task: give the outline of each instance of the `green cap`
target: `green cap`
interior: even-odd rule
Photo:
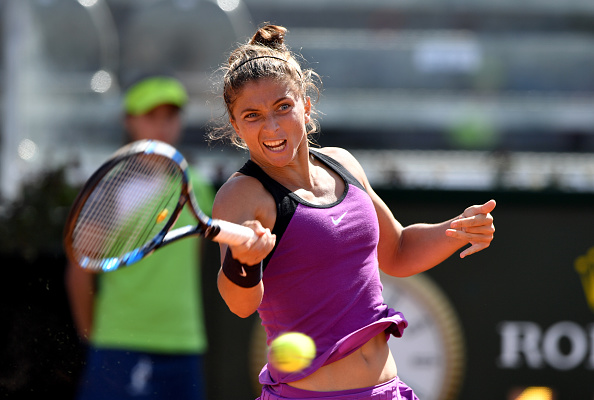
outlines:
[[[183,85],[176,79],[169,77],[152,77],[143,80],[135,84],[127,90],[124,100],[124,108],[127,113],[133,115],[141,115],[160,105],[167,104],[183,107],[188,102],[188,95]]]

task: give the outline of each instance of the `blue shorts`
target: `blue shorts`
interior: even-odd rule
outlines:
[[[184,399],[201,400],[206,399],[203,372],[203,357],[199,355],[171,355],[107,349],[90,348],[87,357],[87,364],[79,383],[78,400],[95,400],[144,399],[148,400],[159,399],[173,399],[180,400]]]
[[[360,400],[364,399],[375,400],[419,400],[410,387],[409,387],[397,377],[389,381],[376,386],[365,388],[340,391],[328,392],[309,391],[295,388],[285,384],[270,386],[264,386],[261,395],[257,400],[285,400],[289,399],[293,400],[306,399],[329,400]]]

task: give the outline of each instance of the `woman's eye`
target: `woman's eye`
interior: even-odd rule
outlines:
[[[288,110],[290,107],[290,105],[288,104],[282,104],[279,108],[279,110],[283,111],[284,110]]]

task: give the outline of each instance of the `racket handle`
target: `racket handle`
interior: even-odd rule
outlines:
[[[256,236],[255,232],[250,228],[244,226],[229,222],[215,219],[211,221],[213,226],[218,226],[220,230],[216,236],[211,239],[215,241],[225,243],[231,245],[239,245],[244,243]]]

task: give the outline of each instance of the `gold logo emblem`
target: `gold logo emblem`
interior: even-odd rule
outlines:
[[[588,250],[586,254],[578,257],[575,261],[574,265],[576,270],[579,274],[583,287],[587,302],[592,311],[594,312],[594,246]]]

